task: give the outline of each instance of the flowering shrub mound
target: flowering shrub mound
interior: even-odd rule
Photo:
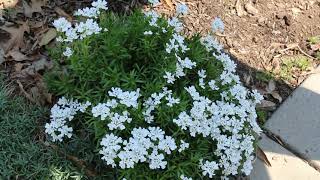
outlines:
[[[92,7],[79,10],[74,14],[80,18],[75,22],[69,22],[63,18],[56,20],[54,25],[61,35],[56,39],[62,43],[50,53],[57,62],[56,70],[47,75],[48,86],[54,93],[63,96],[51,110],[51,122],[46,124],[46,130],[52,141],[65,141],[81,134],[83,129],[92,129],[94,136],[91,140],[97,143],[97,150],[102,162],[107,166],[117,170],[112,172],[119,179],[202,179],[222,177],[226,178],[241,174],[249,174],[252,168],[255,138],[261,131],[256,122],[255,106],[263,97],[255,91],[251,92],[242,86],[235,72],[236,64],[222,50],[222,46],[210,35],[203,37],[196,35],[190,38],[185,38],[182,33],[183,25],[178,16],[186,15],[188,7],[181,3],[177,8],[177,16],[166,20],[153,11],[143,13],[138,11],[129,16],[119,16],[107,11],[107,2],[99,0],[92,3]],[[220,18],[213,22],[213,31],[223,31],[224,27]]]

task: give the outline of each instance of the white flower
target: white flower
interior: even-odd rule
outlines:
[[[79,103],[76,101],[71,100],[67,100],[67,99],[63,97],[59,99],[59,100],[51,109],[51,113],[50,117],[51,119],[50,123],[46,123],[45,128],[46,128],[45,132],[51,136],[53,142],[58,141],[62,141],[65,136],[69,138],[73,135],[71,134],[73,130],[72,127],[68,127],[67,125],[67,121],[71,121],[77,113],[78,112],[85,112],[85,110],[92,104],[88,102],[84,103]]]
[[[100,33],[102,29],[103,28],[100,28],[97,22],[96,22],[92,19],[87,19],[86,22],[81,22],[75,25],[75,28],[79,34],[80,39],[82,39],[86,37],[91,35]]]
[[[219,88],[220,87],[216,86],[216,81],[214,80],[210,80],[208,84],[211,89],[214,90],[219,90]]]
[[[66,18],[62,17],[58,19],[53,22],[53,26],[57,29],[58,32],[66,32],[70,27],[71,29],[71,24]]]
[[[110,116],[111,112],[110,105],[109,107],[107,103],[99,103],[99,104],[93,107],[91,112],[93,116],[93,117],[97,117],[101,116],[101,120],[105,120],[106,118]]]
[[[144,35],[152,35],[154,33],[151,31],[146,31],[145,30]]]
[[[170,94],[166,97],[167,102],[168,101],[167,105],[170,107],[171,107],[175,104],[179,104],[180,103],[180,99],[178,98],[171,97],[173,96]]]
[[[261,102],[264,98],[263,95],[262,95],[256,90],[252,90],[252,93],[251,94],[254,99],[254,103],[257,104]]]
[[[222,18],[217,17],[217,19],[216,17],[212,23],[212,31],[215,32],[219,31],[222,32],[224,31],[224,24],[222,20],[220,19]]]
[[[159,154],[154,151],[153,151],[149,157],[148,157],[150,161],[149,165],[150,169],[165,169],[165,168],[167,164],[166,160],[165,162],[164,160],[164,156],[163,154]]]
[[[214,178],[212,177],[216,174],[214,172],[219,169],[219,167],[217,163],[213,161],[212,162],[208,161],[204,161],[206,162],[203,164],[203,160],[201,160],[200,163],[200,167],[203,171],[203,175],[205,176],[208,175],[209,177],[210,178]]]
[[[160,141],[158,147],[160,150],[164,150],[167,154],[171,154],[171,151],[175,150],[177,147],[175,142],[173,138],[169,136],[167,136],[162,140]]]
[[[173,29],[177,32],[179,32],[183,30],[183,25],[179,20],[178,18],[174,17],[170,18],[168,20],[168,25],[175,28]]]
[[[157,127],[150,127],[148,128],[149,132],[148,136],[149,136],[151,140],[155,141],[156,140],[160,140],[164,139],[164,135],[165,133],[161,128]]]
[[[107,126],[108,126],[110,130],[118,129],[120,130],[124,130],[125,128],[124,124],[123,123],[127,122],[129,123],[133,120],[129,117],[129,113],[126,111],[122,112],[122,115],[121,115],[118,113],[112,113],[110,117],[111,121]]]
[[[63,42],[65,40],[60,36],[59,35],[56,39],[57,42]]]
[[[223,48],[223,46],[213,37],[209,35],[205,36],[207,37],[202,37],[200,40],[201,43],[206,47],[207,51],[217,50],[215,51],[220,52],[221,52]]]
[[[94,7],[87,7],[83,9],[79,9],[73,14],[76,16],[80,16],[92,18],[97,18],[99,14],[100,14],[99,9],[98,9]]]
[[[93,1],[91,5],[96,8],[98,9],[102,9],[107,10],[108,9],[107,5],[107,1],[103,0],[95,0],[97,1]]]
[[[70,47],[66,47],[65,51],[63,53],[64,56],[68,57],[72,56],[73,52],[73,51]]]
[[[163,76],[166,80],[167,78],[167,83],[172,84],[174,83],[175,79],[174,75],[173,74],[169,72],[165,72],[165,75]]]
[[[100,145],[102,146],[102,150],[99,151],[99,153],[103,155],[101,159],[105,160],[108,165],[112,165],[114,168],[116,165],[114,160],[117,156],[117,153],[121,148],[123,141],[121,137],[118,137],[111,133],[112,134],[106,134],[104,138],[101,140]]]
[[[150,26],[158,27],[157,23],[159,16],[156,11],[152,10],[153,11],[149,11],[144,13],[146,17],[150,18],[149,23]]]
[[[184,15],[186,15],[188,12],[188,6],[187,5],[183,3],[178,3],[180,4],[177,4],[176,10],[176,14],[179,15],[179,14]]]
[[[123,90],[119,88],[114,88],[114,87],[110,89],[112,90],[108,92],[109,96],[118,98],[119,99],[121,104],[128,106],[126,107],[130,107],[137,108],[138,106],[138,99],[140,95],[140,91],[139,87],[136,91],[123,91]]]
[[[189,178],[183,175],[180,176],[181,180],[192,180],[192,178]]]
[[[149,3],[153,6],[155,6],[160,3],[159,0],[148,0]]]
[[[180,146],[178,150],[180,152],[184,151],[185,149],[189,148],[189,143],[184,142],[186,141],[180,140]]]

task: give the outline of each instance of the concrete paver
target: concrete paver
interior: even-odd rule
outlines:
[[[320,173],[310,166],[305,162],[297,157],[293,154],[281,146],[264,135],[263,135],[261,140],[259,142],[259,146],[262,148],[271,164],[271,167],[269,167],[262,162],[261,160],[257,159],[254,163],[254,168],[250,176],[250,180],[316,180],[320,179]]]
[[[304,155],[307,159],[312,161],[315,164],[320,167],[320,73],[314,74],[309,77],[303,82],[301,86],[296,89],[293,93],[278,109],[266,123],[265,128],[274,133],[278,135],[288,144],[296,151]],[[320,68],[317,69],[320,71]]]

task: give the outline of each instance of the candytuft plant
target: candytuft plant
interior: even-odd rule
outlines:
[[[183,25],[179,20],[179,14],[187,14],[187,6],[181,5],[176,17],[166,20],[153,11],[145,12],[136,11],[131,16],[120,16],[107,11],[107,3],[102,0],[92,2],[92,7],[76,11],[76,15],[80,16],[78,21],[72,23],[63,18],[56,20],[54,25],[61,35],[57,40],[61,42],[51,53],[57,64],[55,70],[47,75],[48,86],[56,95],[63,96],[51,109],[51,122],[46,124],[46,130],[52,141],[70,141],[67,139],[80,136],[85,128],[96,144],[97,154],[102,159],[95,164],[104,163],[106,167],[112,168],[116,171],[108,171],[109,175],[118,179],[204,179],[249,174],[252,168],[255,138],[262,131],[257,124],[255,106],[263,97],[256,91],[250,92],[241,85],[239,78],[235,73],[236,64],[222,50],[222,46],[210,35],[203,37],[196,35],[190,38],[185,38],[182,33]],[[213,22],[213,29],[223,31],[224,27],[220,18]]]

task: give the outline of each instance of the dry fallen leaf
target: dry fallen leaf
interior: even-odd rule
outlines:
[[[29,60],[29,58],[18,50],[11,50],[10,52],[9,50],[7,57],[11,56],[14,61],[22,61]]]
[[[23,22],[19,27],[13,26],[8,26],[10,25],[0,27],[0,28],[8,33],[9,33],[9,37],[6,39],[0,39],[0,47],[4,49],[5,54],[12,49],[15,49],[24,48],[25,45],[24,40],[24,32],[29,32],[30,30],[29,25],[28,27],[28,22]]]
[[[263,150],[258,146],[257,145],[257,149],[256,153],[258,158],[264,162],[267,166],[271,167],[271,164]]]
[[[271,93],[272,96],[280,102],[278,103],[281,103],[283,99],[282,98],[279,94],[279,93],[274,91],[274,92]]]
[[[35,12],[42,13],[42,6],[46,5],[44,0],[31,0],[30,4],[25,0],[23,0],[23,5],[24,13],[26,17],[32,17],[32,14]]]
[[[235,7],[236,9],[237,15],[240,17],[247,14],[246,13],[245,11],[244,11],[242,6],[240,0],[237,0],[236,3]]]
[[[262,100],[260,104],[257,105],[257,108],[270,109],[275,109],[276,105],[275,103],[267,100]]]
[[[174,7],[172,0],[164,0],[165,4],[167,4],[170,8],[171,10],[175,8]]]
[[[50,28],[43,36],[40,41],[39,44],[39,46],[43,46],[46,45],[57,36],[57,33],[55,29],[54,28]]]
[[[275,81],[274,80],[270,80],[266,88],[267,93],[269,93],[269,94],[273,92],[276,88]]]
[[[0,49],[0,66],[5,60],[4,55],[4,51],[1,47]]]
[[[60,16],[62,16],[66,18],[67,18],[68,21],[72,21],[72,17],[62,9],[59,7],[55,7],[54,9],[56,13]]]
[[[18,80],[17,81],[18,85],[20,89],[20,90],[28,100],[34,103],[36,103],[35,99],[33,99],[33,97],[27,92],[26,91],[23,86],[21,82]]]

